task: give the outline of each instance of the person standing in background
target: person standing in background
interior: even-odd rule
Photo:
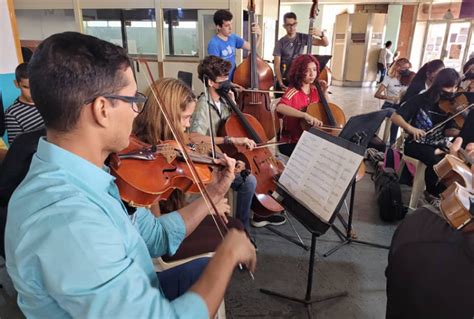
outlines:
[[[207,51],[208,55],[213,55],[221,58],[227,61],[231,62],[232,66],[229,74],[229,78],[232,82],[236,64],[235,59],[236,49],[243,49],[250,50],[251,46],[249,42],[232,32],[232,21],[233,17],[232,13],[227,10],[217,10],[214,15],[213,19],[217,29],[217,34],[211,38],[208,44]],[[260,27],[255,23],[252,27],[252,33],[257,33],[257,41],[259,40],[261,33]]]
[[[276,90],[287,90],[288,81],[286,78],[292,62],[295,58],[303,53],[304,49],[308,42],[309,34],[297,32],[297,15],[293,12],[288,12],[283,17],[283,26],[286,30],[287,34],[276,42],[273,53],[274,59],[274,66],[276,78]],[[312,29],[312,44],[316,46],[321,46],[325,47],[328,46],[329,42],[323,31],[316,28]]]
[[[388,69],[393,60],[393,54],[391,50],[390,49],[392,45],[392,41],[387,41],[384,48],[380,49],[377,66],[377,73],[380,73],[380,78],[378,82],[376,83],[378,84],[382,83]]]

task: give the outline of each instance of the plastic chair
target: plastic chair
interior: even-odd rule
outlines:
[[[414,210],[418,207],[418,203],[419,199],[425,188],[425,175],[426,165],[420,161],[414,158],[404,155],[403,155],[400,166],[398,174],[400,176],[406,164],[404,163],[412,163],[416,167],[416,171],[414,179],[411,193],[409,205],[409,209]]]
[[[188,87],[192,89],[192,80],[193,74],[189,72],[183,71],[178,71],[177,78],[178,76],[178,79],[185,83]]]

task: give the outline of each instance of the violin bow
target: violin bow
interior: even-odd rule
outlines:
[[[463,109],[452,115],[432,128],[430,130],[426,131],[426,135],[432,134],[435,131],[446,123],[458,116],[460,115],[474,106],[474,102]]]
[[[143,63],[145,66],[147,71],[148,72],[144,73],[145,79],[150,87],[151,92],[156,101],[159,108],[163,115],[163,117],[169,128],[173,137],[176,141],[183,157],[183,158],[190,169],[192,176],[210,211],[212,211],[219,217],[223,227],[224,227],[225,231],[229,231],[223,220],[218,213],[217,207],[215,205],[205,187],[185,147],[184,143],[181,139],[177,132],[175,127],[171,122],[171,118],[164,106],[161,98],[158,91],[156,90],[155,81],[148,63],[146,60],[138,59],[139,63]],[[212,213],[211,215],[222,238],[224,238],[223,233],[215,217]]]
[[[208,76],[204,74],[203,77],[204,86],[205,86],[204,92],[207,103],[208,108],[209,124],[209,129],[211,140],[211,150],[212,156],[215,160],[217,157],[215,138],[215,134],[213,125],[212,116],[211,104],[217,109],[216,105],[215,104],[213,99],[211,102],[211,97],[209,93],[209,80],[210,80]]]
[[[229,230],[223,219],[219,214],[216,206],[206,189],[185,147],[185,145],[178,134],[175,127],[171,122],[171,118],[167,111],[163,106],[163,102],[158,91],[156,89],[155,82],[151,70],[147,61],[142,59],[138,59],[138,62],[145,65],[147,72],[144,72],[145,79],[150,87],[153,96],[169,128],[181,151],[183,158],[188,166],[195,182],[209,210],[210,215],[214,222],[222,239],[224,239],[224,235],[215,216],[211,212],[213,211],[218,217],[226,233]],[[254,277],[253,273],[247,269],[253,280]],[[242,271],[245,268],[239,263],[239,267]]]

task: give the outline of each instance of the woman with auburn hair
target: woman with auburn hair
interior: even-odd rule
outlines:
[[[382,109],[387,109],[387,117],[390,117],[399,107],[400,101],[408,86],[416,73],[410,71],[411,65],[410,61],[405,58],[399,58],[391,67],[386,78],[385,77],[375,94],[374,97],[385,101],[382,106]],[[392,124],[390,132],[390,145],[394,144],[397,138],[398,126]]]
[[[303,131],[299,120],[304,119],[309,125],[316,126],[322,126],[323,122],[301,110],[310,104],[319,102],[320,98],[316,87],[313,83],[319,74],[319,62],[314,56],[305,54],[297,57],[292,63],[288,76],[289,86],[280,100],[276,110],[283,118],[283,123],[280,140],[288,143],[283,145],[279,145],[279,151],[287,156],[291,155]],[[324,81],[320,81],[321,86],[327,101],[327,85]]]

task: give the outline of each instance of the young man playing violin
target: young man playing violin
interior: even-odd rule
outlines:
[[[425,178],[426,189],[425,196],[428,202],[436,207],[439,206],[439,194],[445,189],[444,185],[440,184],[433,168],[444,156],[444,152],[439,149],[445,146],[447,137],[454,137],[458,135],[459,131],[454,120],[449,121],[440,126],[428,135],[427,132],[446,120],[451,115],[440,108],[440,101],[454,99],[460,82],[460,76],[454,69],[446,68],[439,72],[431,86],[427,91],[412,98],[405,103],[392,115],[391,119],[394,124],[404,129],[410,136],[405,140],[404,153],[409,156],[419,160],[426,165]]]
[[[474,309],[472,301],[472,287],[474,287],[474,224],[473,220],[461,229],[453,229],[441,215],[430,210],[426,207],[422,207],[406,217],[398,227],[393,237],[388,258],[388,265],[385,272],[387,279],[387,302],[386,319],[437,318],[474,318]],[[463,139],[457,138],[451,147],[450,153],[456,155]],[[474,144],[469,144],[466,149],[474,160]],[[471,200],[470,209],[472,215],[474,212],[474,204]]]
[[[296,14],[293,12],[284,13],[283,20],[283,26],[286,31],[286,35],[277,41],[273,52],[274,60],[274,66],[277,83],[277,90],[286,90],[288,85],[287,74],[291,66],[292,61],[298,56],[302,54],[308,42],[309,35],[304,33],[297,32],[297,27],[298,23]],[[312,44],[315,46],[321,46],[325,47],[328,46],[329,42],[323,31],[314,28],[312,31]]]
[[[319,102],[320,98],[316,86],[313,84],[319,73],[319,63],[315,57],[306,54],[300,56],[293,61],[289,74],[289,86],[276,108],[277,112],[283,116],[283,123],[280,141],[288,143],[283,145],[279,145],[279,151],[287,156],[291,155],[303,131],[300,121],[303,120],[311,126],[318,127],[324,125],[321,121],[304,112],[304,108],[310,104]],[[327,101],[327,84],[323,81],[319,81]]]
[[[122,48],[94,37],[72,32],[67,32],[50,36],[39,45],[29,65],[31,92],[46,125],[46,138],[40,139],[37,152],[33,157],[28,174],[14,193],[9,203],[6,231],[6,263],[8,272],[18,293],[18,303],[27,318],[114,318],[125,317],[148,318],[210,318],[216,313],[234,269],[240,263],[254,271],[256,259],[255,250],[244,232],[231,230],[208,263],[200,260],[156,275],[150,258],[174,253],[185,237],[190,234],[209,212],[203,200],[199,199],[175,212],[156,218],[146,209],[141,208],[129,215],[121,200],[113,178],[103,164],[110,154],[124,149],[128,144],[134,118],[143,110],[145,99],[137,90],[129,58]],[[220,161],[225,167],[209,191],[214,201],[219,201],[226,193],[234,177],[235,160],[225,157]]]
[[[209,120],[209,108],[213,125],[212,130],[215,135],[219,129],[231,114],[231,108],[221,96],[229,93],[232,99],[231,84],[229,80],[229,73],[232,65],[227,61],[215,56],[208,56],[199,63],[198,70],[199,77],[201,81],[208,80],[209,102],[205,94],[201,94],[197,101],[196,108],[192,116],[190,131],[190,139],[195,143],[203,142],[207,143],[211,143],[211,132]],[[247,176],[245,179],[239,174],[232,184],[232,188],[237,191],[237,204],[236,217],[241,220],[247,228],[249,223],[252,199],[255,193],[257,179],[252,175]],[[244,146],[251,150],[256,146],[256,142],[246,137],[234,137],[227,136],[223,137],[215,137],[215,144],[232,144]],[[255,227],[262,227],[269,224],[274,225],[280,225],[286,222],[285,216],[275,214],[268,217],[263,217],[254,215],[250,223]]]

